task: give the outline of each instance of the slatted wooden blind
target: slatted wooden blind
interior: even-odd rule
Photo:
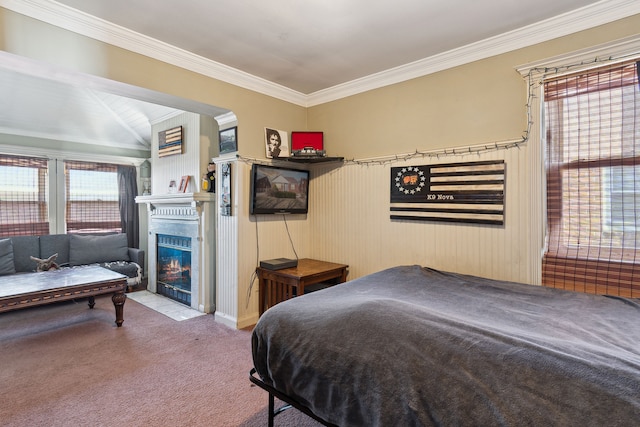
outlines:
[[[65,161],[66,201],[66,227],[68,233],[117,232],[122,232],[122,224],[119,207],[119,192],[117,172],[117,165],[101,163],[70,161]]]
[[[49,234],[48,207],[48,188],[47,159],[16,156],[0,155],[0,237],[23,235],[38,235]]]
[[[565,76],[545,83],[544,99],[547,148],[547,192],[548,244],[543,260],[543,285],[599,294],[608,294],[640,298],[640,101],[636,61],[623,63]]]

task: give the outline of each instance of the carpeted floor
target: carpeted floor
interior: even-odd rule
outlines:
[[[216,322],[212,314],[178,322],[129,299],[124,306],[124,323],[122,328],[115,328],[113,305],[109,297],[96,298],[96,308],[90,311],[85,300],[63,303],[0,314],[0,425],[7,426],[245,426],[267,426],[267,393],[250,382],[248,378],[252,365],[250,349],[250,332],[234,330]],[[315,427],[321,425],[292,408],[276,418],[276,426]]]

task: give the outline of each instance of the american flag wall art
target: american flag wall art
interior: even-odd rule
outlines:
[[[391,167],[390,216],[391,220],[407,220],[453,222],[499,225],[504,225],[505,164],[503,160],[498,161],[484,161],[397,167]]]

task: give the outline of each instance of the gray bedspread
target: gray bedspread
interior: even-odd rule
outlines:
[[[322,419],[340,426],[616,426],[640,426],[640,305],[638,300],[589,295],[449,273],[416,266],[403,266],[389,269],[336,286],[289,300],[267,310],[256,325],[252,337],[253,359],[257,373],[264,382],[302,403]]]

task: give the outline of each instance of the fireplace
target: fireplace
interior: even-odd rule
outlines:
[[[138,196],[136,200],[140,203],[146,203],[148,210],[148,283],[147,290],[175,300],[201,312],[210,313],[215,312],[215,238],[214,232],[215,210],[215,193],[179,194]]]
[[[168,297],[191,307],[191,237],[157,234],[157,293]]]

